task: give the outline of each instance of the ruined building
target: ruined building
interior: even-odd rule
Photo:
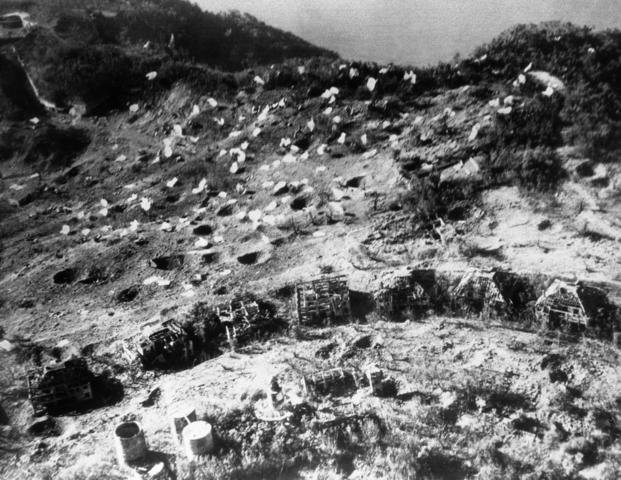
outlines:
[[[297,311],[299,322],[306,325],[322,325],[349,319],[351,314],[350,305],[349,290],[346,276],[342,275],[335,275],[297,284],[295,290]]]
[[[136,348],[136,353],[145,368],[163,368],[190,363],[195,353],[194,342],[189,333],[180,323],[174,320],[169,320],[162,323],[160,328],[150,333],[147,337],[140,341]]]
[[[609,336],[614,319],[615,309],[610,303],[605,292],[601,289],[586,285],[582,282],[570,283],[556,279],[536,302],[535,310],[538,319],[545,328],[577,328],[581,330],[590,330],[596,333]]]
[[[423,281],[421,275],[416,275],[412,272],[402,272],[393,275],[382,282],[379,289],[374,296],[376,307],[379,313],[387,317],[394,317],[407,312],[412,313],[421,313],[432,307],[432,300],[423,285]]]
[[[69,359],[60,363],[51,364],[43,368],[34,369],[27,371],[28,395],[37,416],[50,412],[68,410],[72,409],[79,404],[93,399],[92,383],[93,375],[89,370],[85,359],[79,357]]]
[[[218,317],[220,323],[224,329],[227,341],[231,347],[257,339],[268,333],[275,331],[278,327],[279,323],[275,316],[274,309],[268,304],[249,297],[237,296],[227,304],[217,307],[216,310]]]
[[[137,357],[146,369],[156,368],[163,369],[185,367],[210,358],[220,353],[222,347],[234,348],[274,332],[282,326],[282,321],[275,317],[275,309],[271,304],[246,296],[236,296],[230,302],[214,307],[202,302],[193,314],[193,318],[181,322],[174,320],[166,320],[154,331],[144,334],[142,339],[124,347],[127,360],[132,361]]]
[[[339,396],[351,394],[359,388],[360,384],[361,375],[353,369],[334,368],[327,370],[319,371],[303,377],[302,382],[303,390],[307,395],[316,396],[334,395]]]
[[[451,294],[455,309],[469,312],[480,313],[489,313],[500,314],[507,313],[511,307],[511,303],[503,290],[502,285],[499,280],[499,276],[498,272],[487,272],[476,270],[472,270],[465,273],[456,287],[452,289]]]

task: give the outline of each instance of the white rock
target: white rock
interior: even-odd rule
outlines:
[[[375,156],[378,152],[378,150],[377,149],[373,149],[369,151],[364,153],[363,156],[364,159],[369,159]]]
[[[232,157],[240,164],[244,163],[246,158],[246,155],[242,148],[234,148],[229,151],[229,152]]]
[[[257,222],[261,219],[262,215],[262,211],[257,209],[256,210],[252,210],[249,212],[248,213],[248,218],[253,222]]]
[[[207,181],[204,177],[199,183],[199,184],[196,188],[192,189],[192,193],[195,194],[199,194],[204,191],[207,185]]]
[[[340,92],[338,88],[336,87],[332,87],[329,89],[325,90],[321,96],[321,97],[325,99],[329,99],[339,94]]]
[[[326,150],[327,146],[326,144],[321,144],[317,149],[317,154],[320,155],[324,155]]]
[[[126,155],[120,154],[115,160],[115,162],[122,162],[126,161],[127,157]]]
[[[547,97],[550,97],[554,95],[555,91],[551,86],[548,86],[545,91],[542,92],[542,96],[543,95]]]
[[[215,108],[218,106],[218,102],[213,98],[208,98],[207,101],[210,107]]]
[[[565,90],[565,85],[563,81],[557,77],[547,72],[543,71],[531,71],[527,73],[533,78],[538,81],[545,86],[553,89],[557,91],[561,91]]]
[[[372,92],[374,91],[376,87],[377,81],[375,78],[371,77],[367,80],[366,86],[369,91]]]
[[[65,225],[67,224],[63,225],[60,231],[60,234],[64,235],[68,235],[70,233],[70,229],[69,225]]]
[[[258,128],[258,127],[253,130],[252,135],[254,137],[258,137],[261,133],[261,128]]]
[[[171,157],[173,153],[172,146],[172,139],[168,138],[167,138],[163,140],[164,145],[164,149],[163,153],[165,158],[169,158]]]
[[[474,141],[477,137],[481,126],[479,123],[475,123],[477,124],[473,125],[471,132],[468,139],[470,141]]]
[[[332,114],[333,110],[333,108],[331,107],[327,107],[323,112],[324,115],[328,116]]]
[[[346,140],[346,133],[344,132],[343,131],[337,141],[340,144],[344,144]]]
[[[145,285],[149,285],[156,284],[160,286],[169,286],[171,282],[170,281],[159,276],[153,276],[149,277],[143,281],[144,286]]]
[[[307,123],[307,126],[310,132],[313,132],[315,128],[315,123],[312,117]]]
[[[237,162],[236,161],[232,163],[229,169],[230,173],[232,174],[236,174],[239,170],[239,166]]]
[[[157,72],[155,71],[151,71],[146,74],[145,77],[150,81],[154,80],[157,76]]]
[[[497,113],[500,115],[507,115],[511,114],[512,110],[512,107],[510,106],[506,106],[508,107],[501,108],[497,110]]]
[[[500,105],[500,99],[498,98],[491,100],[488,103],[489,106],[493,108],[498,108]]]
[[[266,106],[259,115],[258,117],[258,121],[260,122],[264,122],[267,119],[270,108],[269,106]]]
[[[416,84],[417,80],[417,77],[415,73],[411,70],[409,72],[405,72],[404,75],[403,80],[405,81],[409,81],[412,85]]]
[[[360,138],[362,145],[366,146],[368,143],[368,137],[366,133],[364,133]]]
[[[167,182],[166,181],[166,186],[169,188],[173,188],[176,184],[179,178],[175,177],[173,178]]]
[[[137,104],[131,104],[129,108],[130,113],[134,113],[138,112],[139,108],[139,105]]]
[[[254,77],[254,82],[259,85],[261,86],[265,85],[265,81],[259,76],[258,75]]]
[[[333,121],[333,123],[337,124],[341,123],[342,120],[340,116],[339,117],[338,115],[334,117],[332,121]]]
[[[287,184],[287,182],[283,181],[279,181],[274,187],[272,192],[273,194],[277,194],[281,192],[286,188]]]

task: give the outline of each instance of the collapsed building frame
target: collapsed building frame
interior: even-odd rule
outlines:
[[[433,303],[431,298],[425,287],[429,283],[430,275],[433,277],[433,271],[417,270],[415,271],[399,272],[381,283],[380,288],[375,294],[374,297],[376,308],[380,313],[388,317],[393,317],[398,316],[404,313],[414,313],[419,314],[427,310],[432,307]],[[435,280],[431,278],[432,284]]]
[[[295,297],[298,320],[300,324],[309,325],[322,325],[346,320],[350,318],[351,314],[350,297],[347,277],[343,275],[332,275],[296,284],[295,289]]]
[[[587,285],[583,282],[569,283],[556,278],[539,298],[535,305],[535,314],[541,325],[545,328],[576,328],[580,330],[595,329],[606,335],[610,333],[616,308],[608,301],[606,293],[601,289]]]
[[[271,304],[257,300],[253,297],[238,295],[228,302],[215,306],[206,306],[196,318],[182,322],[172,319],[163,322],[160,327],[151,333],[144,333],[142,339],[123,347],[129,362],[138,357],[145,369],[158,368],[164,369],[187,366],[205,360],[220,350],[225,343],[232,349],[239,345],[259,338],[280,328],[282,323],[275,314],[275,309]]]
[[[84,358],[70,358],[62,363],[53,364],[40,368],[27,370],[27,380],[28,396],[37,417],[51,411],[71,409],[79,404],[93,399],[92,381],[93,377]]]

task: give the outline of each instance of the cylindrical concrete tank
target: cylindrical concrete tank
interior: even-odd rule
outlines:
[[[197,421],[196,411],[192,405],[182,403],[174,406],[170,411],[171,426],[171,434],[175,443],[180,444],[182,440],[181,434],[183,430],[188,424]]]
[[[126,422],[119,425],[115,430],[115,444],[118,462],[122,465],[136,461],[144,457],[147,451],[147,448],[144,434],[139,424],[135,422]]]
[[[212,428],[209,423],[202,421],[197,421],[191,423],[184,428],[182,433],[184,450],[187,456],[191,459],[208,453],[213,450],[214,445],[213,441]]]

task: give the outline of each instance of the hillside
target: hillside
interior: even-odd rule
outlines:
[[[617,479],[621,472],[621,351],[612,344],[612,332],[621,329],[617,312],[593,328],[547,330],[534,314],[535,302],[557,278],[582,281],[581,288],[600,288],[617,305],[620,299],[621,179],[618,132],[621,125],[621,37],[618,31],[597,32],[567,24],[519,25],[457,63],[424,68],[344,62],[333,55],[242,15],[209,15],[179,0],[76,2],[14,2],[5,8],[28,10],[38,25],[0,52],[0,235],[0,411],[10,420],[0,429],[0,477],[5,478],[154,478],[147,471],[161,463],[169,478],[344,478]],[[167,319],[208,323],[210,308],[241,298],[265,302],[268,321],[231,348],[222,331],[214,332],[193,364],[148,370],[126,354],[148,329]],[[75,352],[85,357],[95,376],[96,402],[87,408],[53,415],[41,434],[28,429],[34,418],[28,395],[25,370]],[[337,272],[346,276],[352,311],[346,322],[315,327],[298,324],[293,297],[298,283]],[[180,401],[189,401],[216,429],[216,453],[190,463],[170,439],[168,411]],[[299,387],[301,378],[327,368],[364,370],[376,364],[385,374],[381,390],[365,388],[308,400]],[[501,313],[470,304],[455,294],[474,269],[516,275],[510,310]],[[432,272],[437,286],[422,310],[383,311],[380,294],[408,270]],[[142,470],[124,471],[114,462],[113,428],[123,420],[140,420],[153,456]],[[263,412],[274,378],[280,383],[278,407],[285,417],[265,420]],[[45,109],[41,98],[56,105]]]

